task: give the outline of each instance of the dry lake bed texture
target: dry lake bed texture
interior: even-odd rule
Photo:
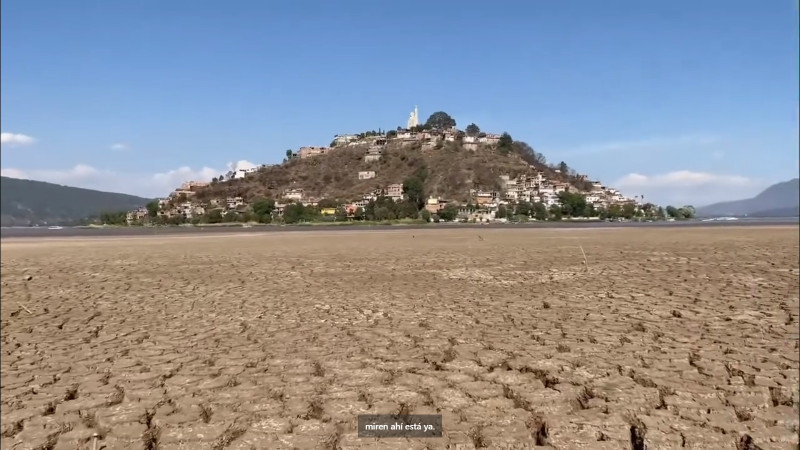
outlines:
[[[2,241],[1,375],[2,449],[237,449],[400,449],[545,448],[568,449],[797,449],[798,441],[798,227],[580,230],[416,230],[373,232],[331,231],[196,237],[35,240]],[[358,438],[358,414],[442,414],[442,438]]]

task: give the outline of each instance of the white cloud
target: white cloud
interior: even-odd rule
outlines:
[[[23,134],[4,132],[0,133],[0,144],[19,145],[28,145],[33,143],[36,141],[33,137]]]
[[[683,170],[663,174],[649,175],[634,173],[629,174],[616,181],[613,185],[628,196],[639,195],[644,195],[646,201],[651,201],[658,204],[688,205],[702,206],[720,201],[735,200],[749,198],[756,195],[770,184],[762,180],[753,179],[742,176],[706,173]]]
[[[13,168],[4,168],[0,170],[2,176],[43,181],[77,187],[130,194],[151,198],[166,196],[183,182],[191,180],[198,181],[208,181],[226,171],[207,167],[195,169],[186,166],[164,172],[152,174],[136,174],[99,169],[83,164],[79,164],[72,168],[65,170],[24,170]]]
[[[121,143],[116,143],[111,146],[111,147],[112,150],[119,151],[125,150],[129,147],[125,144]]]
[[[700,146],[713,144],[719,141],[718,137],[702,134],[673,137],[658,137],[638,140],[618,141],[589,145],[563,151],[556,151],[559,155],[568,156],[586,155],[602,153],[649,150],[655,150],[681,146]]]
[[[253,169],[257,167],[256,165],[246,160],[239,160],[241,161],[227,163],[227,167],[230,171],[241,170],[246,170]]]

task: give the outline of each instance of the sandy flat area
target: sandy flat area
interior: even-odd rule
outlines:
[[[789,227],[581,230],[491,229],[276,233],[194,238],[79,239],[2,241],[2,282],[0,388],[3,449],[89,449],[94,432],[107,449],[478,448],[695,449],[798,448],[798,227]],[[357,437],[358,414],[442,414],[443,438],[378,440]]]

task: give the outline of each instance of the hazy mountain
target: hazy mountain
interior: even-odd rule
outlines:
[[[126,194],[112,193],[65,186],[37,181],[0,177],[0,225],[5,226],[14,226],[70,224],[100,213],[134,209],[145,205],[151,200]]]
[[[796,178],[785,182],[778,183],[769,187],[755,197],[749,199],[717,203],[703,207],[697,209],[697,215],[702,217],[733,216],[780,217],[797,216],[800,209],[800,179]]]

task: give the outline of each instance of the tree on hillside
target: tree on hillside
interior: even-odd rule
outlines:
[[[543,154],[536,152],[531,146],[524,142],[520,141],[515,141],[513,145],[515,152],[527,163],[531,165],[539,164],[540,165],[546,165],[546,159]]]
[[[465,130],[467,136],[473,136],[471,137],[477,136],[480,132],[481,131],[479,127],[474,123],[472,123],[466,127]]]
[[[513,149],[513,145],[514,141],[508,132],[504,132],[501,136],[498,143],[498,148],[503,154],[507,154]]]
[[[568,175],[569,173],[569,168],[567,164],[563,161],[561,161],[558,166],[558,168],[563,175]]]
[[[291,149],[287,149],[285,153],[287,159],[291,159],[293,156],[293,151]]]
[[[444,129],[448,129],[456,126],[456,121],[449,115],[446,112],[440,111],[434,113],[429,117],[425,123],[425,125],[431,128],[443,130]]]
[[[256,200],[253,204],[253,211],[258,221],[264,223],[268,223],[271,219],[271,214],[275,208],[275,201],[272,199],[261,198]]]
[[[421,209],[424,205],[426,199],[424,191],[424,183],[418,176],[412,175],[404,180],[403,185],[403,192],[408,198],[412,202],[417,205],[417,209]]]
[[[148,216],[151,218],[157,217],[159,209],[159,204],[158,200],[154,200],[148,203],[147,203],[146,207],[148,211]]]

